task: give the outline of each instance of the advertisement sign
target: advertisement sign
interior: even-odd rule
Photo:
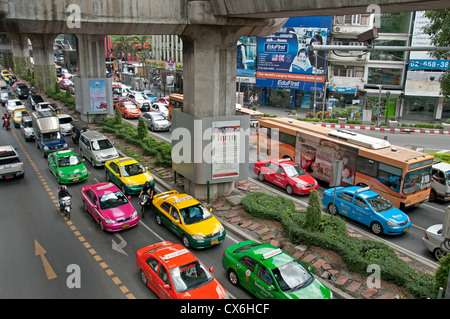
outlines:
[[[331,182],[338,186],[350,186],[354,185],[356,169],[357,149],[349,146],[341,144],[316,136],[309,136],[305,138],[297,131],[297,139],[300,143],[296,143],[295,156],[295,160],[305,171],[315,178],[327,182]],[[342,171],[338,173],[333,170],[333,162],[342,161]],[[340,173],[339,181],[334,181],[332,176],[339,176]]]
[[[89,81],[90,103],[90,112],[93,113],[106,112],[107,110],[107,106],[106,87],[105,80],[91,80]]]
[[[311,44],[326,44],[331,26],[331,21],[332,17],[303,17],[301,18],[290,18],[282,28],[272,35],[258,38],[257,63],[256,73],[258,86],[265,86],[291,89],[312,90],[322,91],[326,66],[325,51],[317,51],[311,50]]]
[[[240,121],[214,121],[212,124],[212,147],[211,151],[212,155],[212,179],[222,178],[226,178],[235,176],[239,176],[239,161],[240,157],[239,152],[241,127],[240,126]]]
[[[444,71],[450,68],[450,60],[438,60],[430,56],[428,51],[411,51],[410,55],[409,66],[409,70],[440,70]],[[423,27],[427,25],[431,21],[426,17],[424,15],[425,11],[416,11],[411,44],[412,47],[417,46],[433,46],[431,42],[430,36],[423,31]]]
[[[244,36],[239,39],[237,43],[237,75],[246,76],[255,76],[255,71],[257,50],[256,49],[257,46],[255,37],[246,37]]]

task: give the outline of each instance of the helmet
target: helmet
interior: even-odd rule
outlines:
[[[144,185],[146,188],[150,188],[150,182],[148,181],[146,181]]]
[[[60,190],[67,190],[67,186],[63,185],[61,187],[60,185]]]

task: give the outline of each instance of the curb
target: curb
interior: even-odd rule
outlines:
[[[367,126],[347,125],[331,124],[315,123],[311,123],[323,127],[331,128],[350,129],[385,132],[388,133],[418,133],[433,134],[450,135],[450,131],[445,131],[437,129],[433,130],[420,129],[410,128],[389,128],[381,127]]]

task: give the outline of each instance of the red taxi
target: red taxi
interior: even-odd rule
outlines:
[[[180,244],[174,244],[168,240],[139,249],[136,254],[136,264],[139,271],[141,279],[145,285],[149,287],[157,294],[159,298],[166,299],[228,299],[229,297],[226,291],[211,273],[213,268],[209,270],[188,250]]]
[[[308,174],[297,164],[289,159],[273,159],[269,160],[264,160],[256,162],[254,168],[254,172],[258,177],[261,182],[265,180],[281,187],[289,194],[308,195],[312,189],[318,190],[318,183],[313,177]]]

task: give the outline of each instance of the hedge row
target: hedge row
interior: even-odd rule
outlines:
[[[95,123],[101,126],[103,132],[115,134],[115,138],[124,139],[128,143],[142,148],[144,156],[151,156],[156,158],[155,165],[162,167],[172,167],[171,150],[171,145],[164,142],[159,142],[150,136],[148,135],[142,138],[139,138],[138,129],[126,122],[122,122],[118,124],[116,118],[112,117],[111,118],[97,119],[96,118]]]
[[[275,220],[280,222],[284,230],[292,242],[297,242],[321,247],[338,253],[347,266],[349,270],[367,277],[367,270],[369,265],[374,264],[379,265],[382,279],[407,288],[410,293],[419,298],[432,298],[436,296],[433,276],[415,270],[402,260],[398,258],[394,251],[386,244],[370,240],[363,240],[351,237],[347,234],[345,222],[339,216],[322,215],[319,231],[311,232],[302,227],[306,217],[305,213],[296,211],[293,201],[284,198],[263,193],[251,193],[241,199],[241,204],[249,213],[257,218]]]

